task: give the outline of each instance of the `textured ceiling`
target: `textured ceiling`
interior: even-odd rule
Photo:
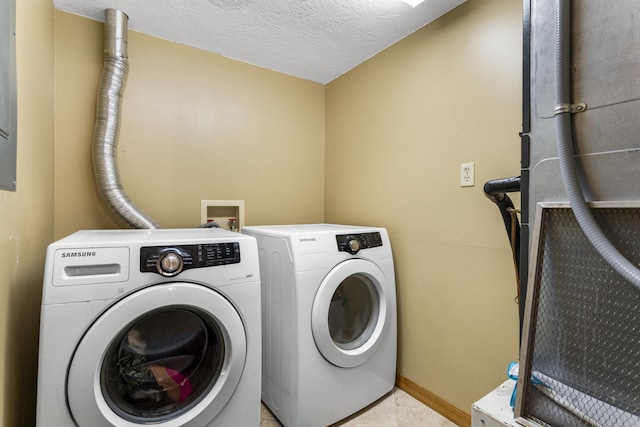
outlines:
[[[117,8],[129,16],[129,29],[194,47],[297,77],[325,84],[339,76],[467,0],[428,0],[414,8],[399,0],[140,0],[52,0],[57,9],[104,22],[104,9]]]

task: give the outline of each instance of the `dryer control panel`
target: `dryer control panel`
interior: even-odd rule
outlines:
[[[231,264],[240,263],[240,249],[239,242],[225,242],[223,243],[216,243],[189,245],[169,246],[162,246],[142,247],[140,251],[140,271],[158,273],[167,277],[172,277],[187,269],[216,266]]]
[[[379,232],[372,232],[370,233],[363,233],[339,235],[336,236],[338,251],[343,252],[347,252],[351,254],[356,254],[359,250],[382,246],[382,239]]]

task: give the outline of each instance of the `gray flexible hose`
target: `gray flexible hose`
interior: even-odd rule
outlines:
[[[572,126],[571,111],[557,111],[555,116],[558,151],[561,174],[571,207],[578,223],[582,229],[588,240],[607,263],[626,280],[640,290],[640,270],[620,253],[606,237],[594,219],[585,199],[576,170],[573,149]],[[570,68],[570,48],[571,44],[570,35],[570,18],[571,0],[556,0],[556,44],[555,67],[555,88],[556,106],[563,106],[571,103]]]
[[[105,38],[103,71],[97,96],[96,117],[92,148],[92,156],[94,173],[99,194],[111,209],[128,225],[133,228],[146,229],[155,229],[159,226],[135,205],[126,194],[120,181],[117,159],[117,146],[119,130],[122,94],[129,68],[127,54],[127,15],[117,9],[106,9],[105,14]]]

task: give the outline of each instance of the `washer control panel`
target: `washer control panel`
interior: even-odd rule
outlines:
[[[336,236],[338,251],[347,252],[353,255],[360,251],[361,249],[365,249],[382,246],[382,239],[379,232],[373,232],[371,233],[363,233],[339,235]]]
[[[167,277],[172,277],[187,269],[216,266],[240,263],[240,249],[239,242],[226,242],[222,243],[215,243],[191,245],[169,246],[160,246],[142,247],[140,251],[140,271],[157,273]]]

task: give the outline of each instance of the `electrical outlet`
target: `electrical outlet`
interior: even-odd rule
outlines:
[[[467,187],[474,186],[474,176],[475,172],[474,167],[474,162],[468,163],[462,163],[460,166],[460,187]]]

